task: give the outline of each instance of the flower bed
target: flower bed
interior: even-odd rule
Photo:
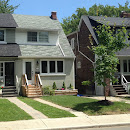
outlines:
[[[74,90],[55,90],[55,95],[77,95],[78,94],[78,90],[76,89],[72,89]]]

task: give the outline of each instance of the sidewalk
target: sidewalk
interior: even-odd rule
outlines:
[[[15,130],[26,129],[30,130],[43,129],[64,129],[81,128],[79,129],[84,128],[100,127],[103,126],[113,126],[126,125],[130,125],[130,114],[123,114],[119,115],[108,115],[96,116],[78,117],[64,118],[46,119],[38,119],[30,120],[18,121],[4,122],[0,122],[0,130]]]

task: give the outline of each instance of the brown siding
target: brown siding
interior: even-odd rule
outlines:
[[[69,43],[73,37],[74,39],[75,37],[75,49],[73,50],[75,55],[76,55],[75,64],[75,74],[76,74],[75,78],[76,84],[75,82],[76,86],[76,87],[79,91],[79,93],[83,94],[87,93],[85,94],[94,94],[94,88],[95,90],[94,83],[89,86],[85,87],[87,86],[82,86],[81,83],[83,81],[88,80],[92,82],[94,78],[93,66],[92,63],[83,56],[78,52],[77,35],[76,33],[73,34],[68,36]],[[78,33],[79,45],[80,45],[79,50],[93,61],[94,61],[95,58],[93,53],[88,47],[88,46],[91,47],[90,40],[89,42],[89,37],[90,33],[86,25],[83,20],[81,25],[80,30]],[[81,64],[81,68],[77,68],[77,65],[79,61]]]

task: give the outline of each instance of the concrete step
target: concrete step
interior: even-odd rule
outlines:
[[[118,95],[129,94],[126,92],[117,92]]]
[[[2,95],[2,97],[18,97],[18,94],[10,94],[8,95]]]

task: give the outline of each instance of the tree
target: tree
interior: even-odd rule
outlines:
[[[10,14],[14,13],[14,10],[18,8],[19,5],[13,6],[14,5],[9,5],[10,0],[0,0],[0,13],[10,13]]]
[[[95,65],[94,69],[95,73],[95,80],[97,84],[103,86],[105,91],[104,90],[105,99],[106,101],[106,79],[110,79],[111,82],[115,82],[116,80],[114,76],[115,72],[117,72],[117,65],[119,62],[118,58],[116,56],[115,52],[119,51],[124,48],[129,46],[128,45],[126,42],[126,31],[125,27],[121,27],[121,28],[117,30],[113,27],[113,28],[107,25],[99,25],[96,29],[95,27],[96,34],[97,32],[98,40],[99,44],[96,46],[92,46],[92,51],[95,53],[96,57]],[[92,40],[90,37],[91,44],[93,44]],[[116,33],[115,34],[115,29],[118,32]]]
[[[76,13],[77,14],[72,14],[71,18],[70,16],[66,18],[63,19],[63,23],[61,23],[62,26],[64,30],[65,34],[68,34],[72,32],[76,31],[78,25],[81,17],[83,15],[87,15],[88,14],[85,8],[84,7],[82,8],[77,8]]]
[[[130,8],[129,3],[127,0],[124,6],[123,6],[119,4],[118,3],[118,7],[106,5],[105,6],[103,5],[98,4],[100,5],[98,5],[94,4],[93,6],[89,8],[89,11],[87,11],[84,7],[82,8],[77,8],[76,13],[72,14],[73,15],[66,18],[64,18],[62,23],[61,24],[64,30],[65,34],[70,34],[72,32],[76,31],[81,17],[83,15],[98,16],[116,17],[119,17],[121,13],[121,11],[126,11],[124,12],[130,13]]]

